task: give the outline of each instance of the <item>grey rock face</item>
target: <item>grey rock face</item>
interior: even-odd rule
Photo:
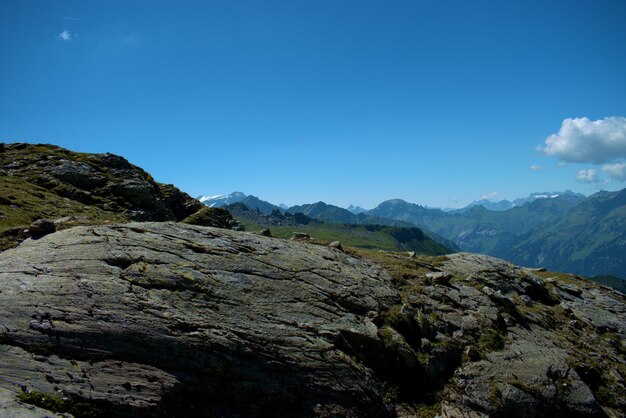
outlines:
[[[521,274],[519,268],[501,260],[472,254],[453,254],[444,268],[455,275],[460,295],[475,293],[463,291],[463,283],[486,285],[479,291],[489,299],[477,304],[471,299],[459,298],[461,310],[466,313],[490,306],[497,307],[498,332],[504,340],[500,349],[486,351],[480,360],[467,362],[457,369],[446,388],[442,405],[443,416],[458,417],[471,415],[538,417],[549,415],[566,417],[577,416],[603,417],[608,416],[624,416],[623,409],[626,404],[623,382],[611,375],[615,367],[626,373],[623,348],[626,335],[625,296],[615,291],[601,290],[591,284],[581,287],[552,279],[545,281],[529,272]],[[595,381],[577,372],[590,368],[596,372]],[[598,400],[607,401],[607,392],[612,393],[612,408],[602,407]],[[612,348],[605,340],[609,330],[617,345]]]
[[[100,415],[195,416],[257,416],[262,415],[305,416],[331,414],[347,416],[386,416],[392,412],[382,400],[382,386],[369,369],[348,354],[348,346],[367,357],[366,348],[381,346],[375,326],[366,314],[383,310],[400,300],[384,271],[367,262],[327,248],[266,238],[257,235],[171,223],[150,223],[98,227],[77,227],[24,243],[20,247],[0,253],[0,388],[3,398],[13,403],[24,390],[67,397],[75,404],[87,403]]]
[[[626,336],[626,296],[572,276],[530,271],[491,257],[463,253],[429,259],[379,252],[368,253],[387,269],[360,257],[349,247],[343,252],[327,247],[220,229],[173,223],[133,223],[120,225],[76,227],[22,243],[19,247],[0,253],[0,414],[19,416],[55,416],[41,408],[54,409],[59,416],[205,416],[342,416],[355,417],[414,416],[422,405],[444,417],[606,417],[623,417],[626,406],[624,343]]]

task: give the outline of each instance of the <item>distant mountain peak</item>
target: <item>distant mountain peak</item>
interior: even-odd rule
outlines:
[[[357,205],[351,204],[346,208],[346,209],[356,215],[367,211],[367,210]]]
[[[250,208],[257,209],[263,213],[269,213],[276,209],[280,210],[284,210],[284,209],[269,202],[262,200],[256,196],[252,195],[247,195],[244,193],[236,191],[227,195],[205,196],[198,198],[201,202],[210,207],[222,207],[238,203],[243,203]]]
[[[241,192],[236,191],[226,195],[201,196],[197,199],[201,202],[210,207],[218,207],[225,206],[230,204],[239,202],[249,196]]]

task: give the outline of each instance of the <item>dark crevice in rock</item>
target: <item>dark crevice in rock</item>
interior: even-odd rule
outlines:
[[[136,261],[129,258],[123,257],[114,257],[112,258],[106,258],[101,261],[103,261],[107,264],[111,266],[120,268],[123,270],[127,268],[136,262]]]

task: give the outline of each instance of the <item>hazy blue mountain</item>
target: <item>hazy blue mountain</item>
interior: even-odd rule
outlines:
[[[263,200],[262,200],[255,196],[250,195],[240,201],[240,203],[244,203],[244,204],[252,209],[257,209],[264,214],[268,214],[275,210],[282,211],[284,210],[278,206]]]
[[[589,276],[602,275],[610,275],[626,277],[626,210],[626,189],[616,192],[598,192],[577,205],[553,223],[524,237],[512,248],[510,260],[530,266],[540,266],[559,271],[568,271]]]
[[[485,199],[475,201],[460,209],[451,210],[449,209],[444,209],[445,212],[454,213],[463,213],[476,206],[482,206],[487,209],[493,211],[504,211],[518,206],[522,206],[540,199],[551,199],[566,196],[583,199],[586,197],[583,194],[577,193],[567,190],[566,191],[554,192],[535,192],[526,197],[512,200],[514,201],[504,200],[496,201]]]
[[[354,214],[358,214],[366,212],[367,210],[357,205],[352,205],[351,203],[346,209],[352,213]]]
[[[320,201],[316,203],[293,206],[287,210],[291,213],[301,213],[313,219],[329,223],[339,223],[359,225],[363,224],[367,224],[371,225],[376,224],[381,225],[407,227],[415,227],[415,225],[409,222],[405,222],[398,220],[370,215],[363,213],[355,214],[346,209],[337,206],[324,203]]]
[[[586,196],[580,193],[573,192],[569,190],[564,191],[550,192],[539,192],[531,193],[528,197],[516,199],[512,201],[513,206],[521,206],[539,199],[553,198],[558,197],[565,197],[578,198],[582,200],[586,198]]]
[[[494,211],[502,211],[513,208],[514,204],[508,200],[495,201],[487,199],[480,199],[482,200],[475,201],[464,207],[453,212],[465,212],[470,209],[476,206],[481,206],[489,210]]]
[[[394,251],[414,251],[419,254],[437,255],[446,254],[454,251],[413,225],[405,226],[394,226],[377,224],[336,222],[322,222],[319,218],[330,219],[332,214],[345,220],[347,210],[320,202],[315,204],[298,206],[291,212],[284,212],[274,211],[269,214],[263,214],[247,207],[244,203],[240,202],[226,207],[238,221],[251,231],[270,228],[273,236],[281,238],[290,238],[293,232],[307,232],[315,239],[323,241],[339,241],[345,245],[366,248],[375,248]],[[304,214],[303,211],[316,215],[318,219],[314,219]],[[356,221],[365,219],[364,215],[361,219],[351,218]]]
[[[323,202],[319,202],[312,204],[308,204],[290,207],[288,212],[293,213],[301,213],[313,219],[327,223],[334,223],[358,225],[379,225],[409,228],[417,226],[413,223],[381,216],[378,216],[365,213],[354,214],[346,209],[336,206],[327,204]],[[426,228],[420,227],[421,230],[432,239],[444,246],[458,252],[460,249],[453,240],[449,239],[431,231]]]
[[[292,214],[301,213],[309,217],[320,221],[327,222],[350,224],[360,224],[358,215],[351,212],[346,209],[319,201],[318,203],[299,205],[290,207],[287,211]]]
[[[487,254],[507,259],[520,264],[592,276],[597,275],[611,275],[626,277],[626,265],[621,254],[625,252],[626,214],[622,201],[625,192],[601,192],[587,198],[580,194],[566,191],[534,193],[525,198],[491,203],[501,208],[509,204],[514,206],[505,210],[490,210],[478,202],[461,210],[448,212],[411,203],[398,199],[389,200],[368,211],[360,212],[356,206],[349,207],[356,212],[322,202],[293,206],[287,210],[290,214],[300,213],[319,222],[352,225],[382,225],[404,227],[417,226],[433,239],[449,248]],[[230,195],[207,198],[203,203],[215,206],[225,206],[226,201],[237,201],[264,214],[284,209],[253,196],[235,192]]]
[[[490,211],[481,206],[475,206],[465,212],[447,213],[441,210],[428,208],[396,199],[384,202],[366,213],[372,215],[399,220],[412,223],[419,227],[435,233],[451,240],[464,251],[478,252],[510,259],[509,249],[524,235],[536,229],[545,227],[555,222],[577,203],[579,198],[563,196],[550,199],[539,199],[523,206],[515,207],[505,211]]]
[[[626,209],[623,202],[626,189],[619,192],[601,192],[586,198],[571,192],[541,196],[536,194],[533,200],[504,211],[490,211],[481,206],[475,206],[464,212],[448,213],[395,199],[384,202],[366,213],[412,223],[451,240],[463,250],[482,253],[504,258],[523,265],[541,267],[591,276],[605,274],[626,277],[626,241]]]
[[[599,276],[589,277],[590,280],[602,285],[607,286],[620,291],[626,295],[626,279],[622,279],[614,276],[607,275],[603,275]]]

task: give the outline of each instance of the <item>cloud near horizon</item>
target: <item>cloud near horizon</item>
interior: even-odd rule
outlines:
[[[606,164],[602,167],[602,171],[606,172],[610,177],[618,181],[622,182],[626,181],[626,163],[622,162],[618,162],[613,164]]]
[[[581,183],[591,184],[592,183],[598,183],[602,181],[602,180],[597,177],[597,174],[595,169],[591,168],[592,169],[587,169],[579,170],[579,171],[576,177],[576,180]]]
[[[499,194],[500,193],[494,191],[489,193],[484,194],[481,196],[481,200],[486,200],[484,199],[490,200],[496,198]]]
[[[602,164],[611,162],[621,158],[626,158],[626,117],[607,117],[603,119],[593,121],[585,117],[580,118],[568,118],[564,120],[558,133],[550,135],[545,141],[545,147],[538,146],[538,150],[543,154],[549,156],[555,156],[561,160],[570,162]]]
[[[544,169],[544,167],[539,165],[532,165],[528,167],[529,170],[534,171],[540,171]]]

